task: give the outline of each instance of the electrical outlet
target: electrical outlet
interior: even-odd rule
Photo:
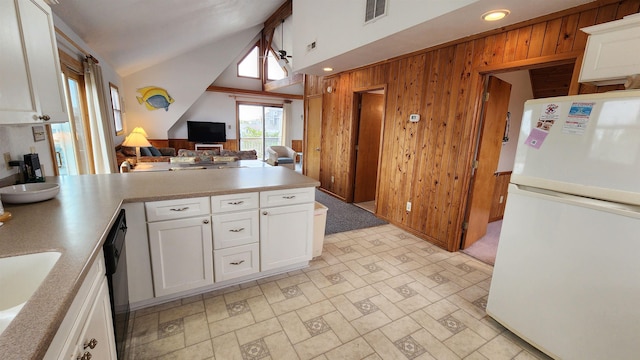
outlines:
[[[12,168],[9,164],[9,163],[11,160],[11,156],[9,152],[7,152],[3,154],[4,159],[5,163],[5,166],[7,170],[11,170]]]
[[[331,177],[331,183],[334,183],[334,179],[335,181],[333,174]]]
[[[411,202],[407,202],[406,205],[406,211],[409,212],[411,211]]]
[[[502,194],[499,199],[499,203],[502,204],[504,200],[504,196]]]

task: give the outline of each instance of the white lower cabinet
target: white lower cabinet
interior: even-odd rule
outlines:
[[[311,260],[312,256],[312,249],[314,202],[295,205],[281,206],[261,209],[260,230],[260,249],[261,271],[270,270]]]
[[[105,278],[100,286],[98,290],[99,291],[95,301],[90,311],[84,327],[76,344],[75,350],[71,357],[73,359],[90,359],[94,360],[109,359],[116,359],[115,347],[110,346],[110,341],[114,336],[112,321],[110,300],[107,283]]]
[[[70,308],[62,322],[44,358],[45,360],[54,359],[85,359],[100,360],[104,359],[113,360],[117,359],[109,293],[105,273],[103,253],[101,251],[94,264],[90,270],[84,282],[81,286]]]
[[[210,216],[198,216],[200,217],[163,221],[148,223],[150,252],[155,296],[158,297],[214,284],[213,265],[212,233],[210,222]]]
[[[214,288],[214,283],[240,278],[250,280],[252,276],[259,277],[261,272],[268,271],[275,274],[280,267],[285,271],[298,266],[302,266],[312,258],[314,206],[314,188],[311,187],[180,199],[144,203],[150,264],[139,263],[139,274],[129,275],[130,293],[137,294],[133,288],[152,277],[153,295],[149,290],[139,293],[133,302],[139,302],[148,305],[153,304],[152,298],[173,298],[193,292]],[[145,248],[138,240],[133,248],[138,256],[144,256]],[[144,231],[136,231],[136,240],[144,237]],[[138,205],[137,214],[142,213]]]

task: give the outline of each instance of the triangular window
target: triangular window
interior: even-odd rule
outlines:
[[[259,55],[259,47],[257,43],[242,60],[239,62],[237,68],[239,78],[240,77],[260,78]]]
[[[269,54],[267,58],[267,80],[279,80],[287,77],[287,72],[285,68],[280,63],[286,61],[279,58],[281,57],[272,49],[270,49]]]

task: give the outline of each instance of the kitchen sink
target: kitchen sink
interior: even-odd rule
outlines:
[[[16,204],[33,203],[51,199],[58,194],[60,187],[58,183],[30,183],[26,184],[13,185],[0,188],[0,197],[3,202],[7,203]]]
[[[0,297],[0,335],[20,311],[24,305],[38,288],[59,259],[61,253],[57,252],[41,252],[30,254],[0,258],[0,287],[2,294]]]

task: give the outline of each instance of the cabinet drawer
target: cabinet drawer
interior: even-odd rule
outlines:
[[[257,243],[223,249],[214,251],[214,257],[215,279],[216,282],[235,278],[259,272],[259,244]]]
[[[259,242],[259,211],[256,209],[249,211],[216,215],[212,215],[214,249],[219,249]]]
[[[315,200],[315,188],[302,188],[281,190],[265,191],[260,193],[260,207],[270,207],[277,206],[298,204],[312,202]]]
[[[147,221],[151,222],[156,221],[174,219],[185,218],[195,216],[207,215],[210,213],[209,198],[207,197],[201,197],[199,198],[190,198],[151,202],[146,202],[145,206]]]
[[[259,196],[257,192],[252,193],[245,193],[224,195],[212,196],[211,199],[212,211],[215,213],[237,211],[252,209],[257,209],[259,206]]]

